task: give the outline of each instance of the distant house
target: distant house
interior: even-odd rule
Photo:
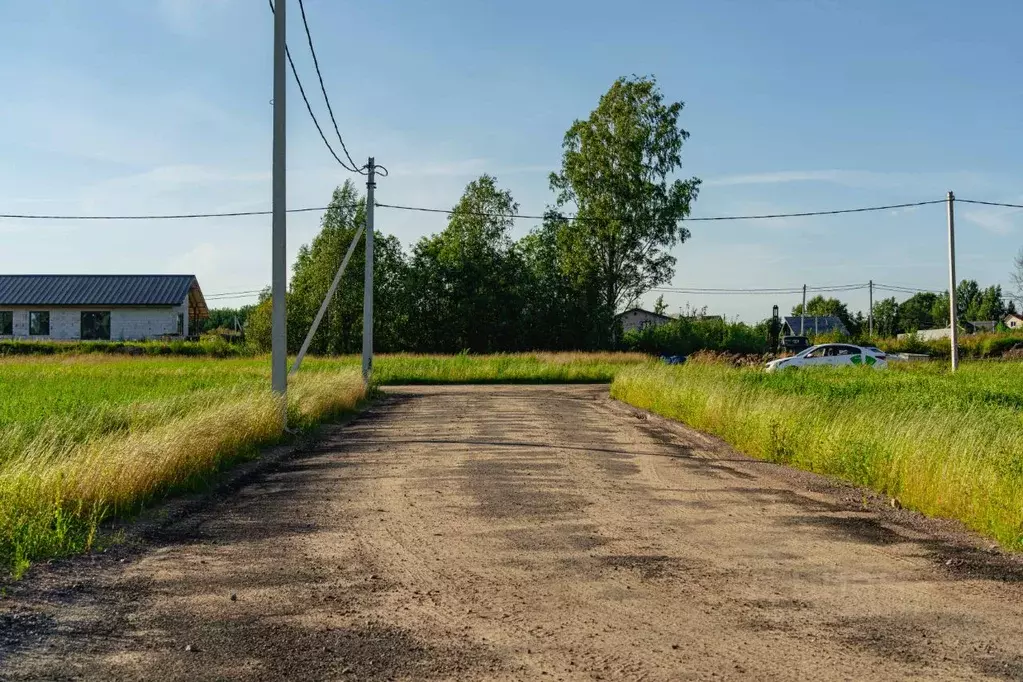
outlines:
[[[52,340],[142,340],[160,337],[188,337],[198,329],[198,321],[208,317],[207,305],[194,275],[0,275],[0,338]]]
[[[897,338],[901,340],[909,338],[913,336],[922,341],[942,340],[951,338],[951,326],[942,328],[921,330],[913,332],[898,334]],[[961,334],[965,335],[982,332],[989,332],[994,331],[997,327],[997,322],[993,321],[961,321],[958,326]]]
[[[1002,320],[1006,327],[1010,329],[1019,329],[1023,328],[1023,315],[1012,313],[1008,313]]]
[[[648,327],[654,327],[659,326],[671,320],[673,318],[640,308],[632,308],[617,315],[616,318],[621,324],[623,331],[627,331],[639,330]]]
[[[839,333],[845,335],[850,333],[840,318],[833,316],[789,316],[784,318],[784,335],[800,335],[804,336],[833,333]]]

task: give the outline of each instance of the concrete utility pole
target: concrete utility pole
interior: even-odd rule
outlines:
[[[362,369],[364,380],[369,383],[372,371],[373,353],[373,312],[374,248],[375,170],[375,162],[373,157],[369,157],[368,162],[366,215],[364,297],[363,340]]]
[[[868,336],[872,338],[873,336],[873,282],[871,279],[869,282],[869,297],[868,328]]]
[[[276,393],[286,397],[287,381],[286,287],[287,281],[286,240],[286,109],[286,0],[277,0],[274,15],[273,121],[272,184],[272,311],[271,388]]]
[[[805,329],[806,301],[806,297],[807,287],[804,283],[803,287],[802,304],[800,324],[800,336],[805,336]]]
[[[950,317],[951,361],[952,371],[956,371],[959,363],[958,350],[957,308],[955,261],[954,218],[954,192],[949,191],[947,197],[947,212],[949,247],[949,270],[950,284],[949,295]]]

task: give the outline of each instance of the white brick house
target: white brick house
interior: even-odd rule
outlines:
[[[198,327],[198,321],[208,317],[208,309],[196,279],[193,275],[0,275],[0,339],[67,340],[143,340],[161,337],[189,337]]]

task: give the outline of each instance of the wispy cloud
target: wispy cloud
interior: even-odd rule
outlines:
[[[256,172],[192,164],[177,164],[160,166],[138,173],[126,175],[103,181],[92,186],[92,190],[101,189],[115,191],[144,191],[148,193],[172,191],[185,186],[236,183],[259,183],[271,181],[271,173],[267,171]]]
[[[389,169],[394,176],[405,177],[441,177],[474,175],[486,172],[487,160],[480,158],[458,160],[441,162],[397,161],[389,165]]]
[[[556,165],[533,164],[527,165],[503,165],[498,162],[482,158],[473,158],[460,160],[437,162],[403,162],[399,160],[390,165],[389,169],[394,176],[409,177],[450,177],[477,176],[483,173],[487,173],[500,177],[505,175],[547,173],[556,168]]]
[[[719,187],[795,183],[828,183],[852,188],[871,189],[910,189],[935,193],[937,198],[948,189],[966,189],[992,185],[992,179],[983,174],[966,171],[934,172],[844,170],[840,169],[822,169],[818,170],[785,170],[705,178],[704,187]]]
[[[961,211],[962,218],[994,234],[1002,236],[1015,232],[1017,226],[1023,222],[1023,210],[1008,208],[988,207],[982,208],[978,207]]]
[[[802,171],[796,170],[792,171],[777,171],[714,177],[703,179],[703,186],[707,187],[788,183],[797,182],[834,182],[845,172],[834,170]]]
[[[148,170],[109,178],[84,187],[74,197],[81,212],[147,213],[230,210],[223,207],[228,204],[251,203],[264,198],[270,182],[270,172],[196,164],[173,164],[154,167]]]
[[[173,31],[185,35],[193,36],[199,33],[210,13],[223,11],[233,0],[159,0],[156,4],[156,11],[161,20]]]

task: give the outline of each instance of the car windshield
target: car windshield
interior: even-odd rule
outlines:
[[[811,353],[820,349],[822,346],[813,346],[808,348],[795,356],[795,357],[800,358],[804,358]]]

